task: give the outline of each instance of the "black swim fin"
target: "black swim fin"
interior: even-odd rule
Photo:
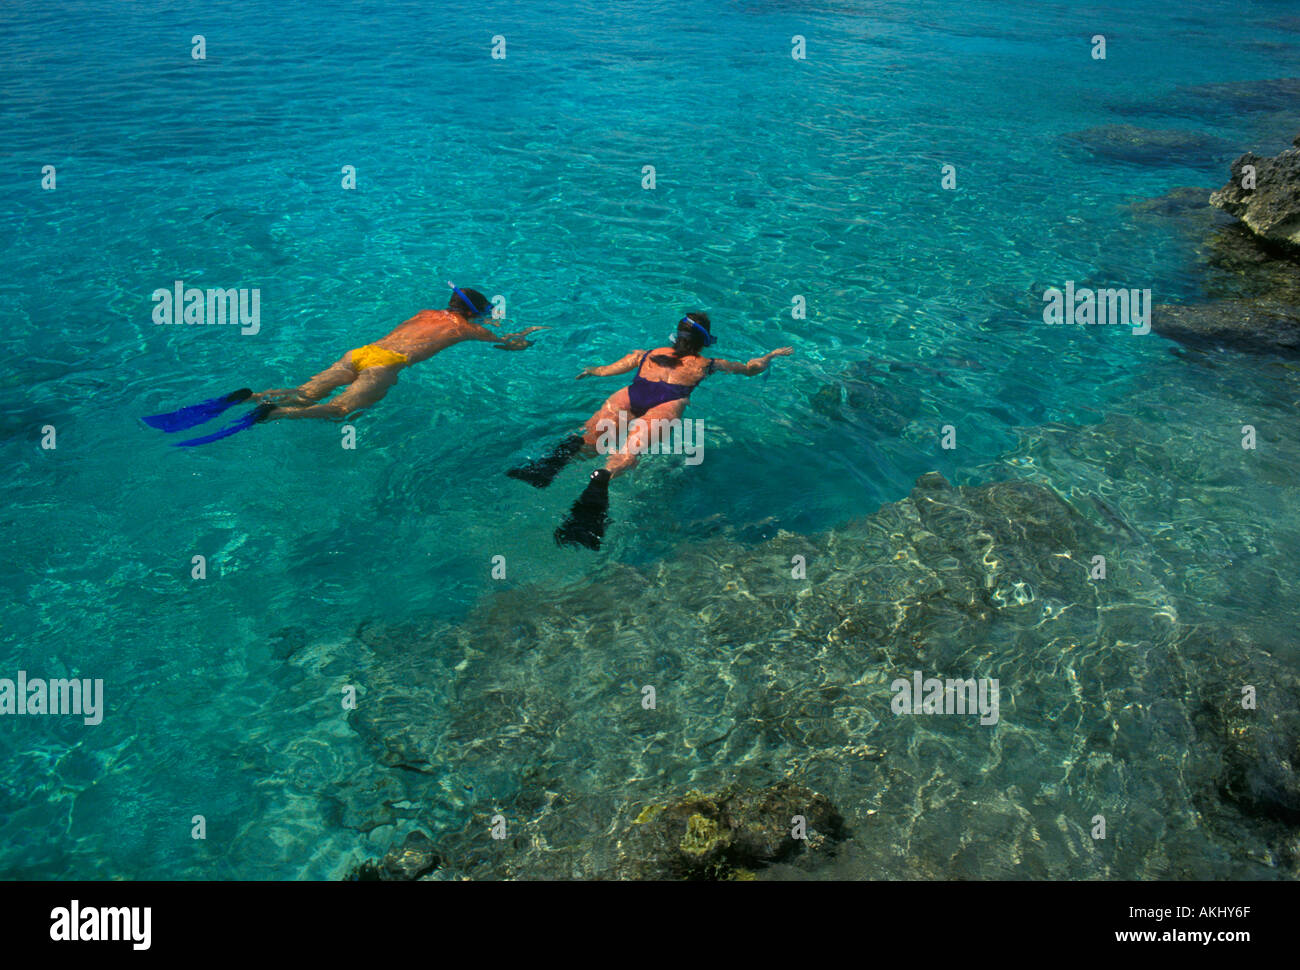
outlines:
[[[549,456],[506,471],[507,476],[526,482],[538,488],[545,488],[551,483],[556,475],[582,450],[584,438],[579,434],[574,434],[560,442]]]
[[[229,436],[246,429],[263,420],[276,406],[269,403],[263,403],[240,418],[218,431],[205,436],[176,443],[175,447],[189,447],[206,444]]]
[[[226,395],[181,408],[173,412],[143,417],[143,421],[150,426],[170,433],[194,427],[215,417],[234,405],[243,401],[252,396],[253,392],[247,387]]]
[[[556,543],[560,545],[580,545],[595,550],[599,549],[608,520],[607,511],[609,503],[608,490],[611,474],[607,469],[599,469],[593,473],[587,485],[554,535]]]

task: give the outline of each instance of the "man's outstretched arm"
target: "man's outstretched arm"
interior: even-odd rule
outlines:
[[[498,349],[509,350],[521,350],[531,346],[533,342],[522,339],[530,333],[551,328],[544,326],[533,326],[511,334],[501,334],[495,333],[487,328],[476,324],[467,339],[493,343]]]

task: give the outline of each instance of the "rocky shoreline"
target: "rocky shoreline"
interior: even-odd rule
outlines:
[[[1300,135],[1292,147],[1271,158],[1248,152],[1232,162],[1230,182],[1208,195],[1193,189],[1177,189],[1167,197],[1138,205],[1137,212],[1171,215],[1187,229],[1201,233],[1209,267],[1236,279],[1242,296],[1196,304],[1158,304],[1153,311],[1151,324],[1154,331],[1193,347],[1227,348],[1249,353],[1300,357]],[[1228,226],[1214,218],[1216,209],[1237,218],[1238,222]]]

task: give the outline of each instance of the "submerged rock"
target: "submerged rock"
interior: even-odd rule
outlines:
[[[373,698],[367,697],[347,716],[348,723],[374,750],[381,764],[418,772],[431,772],[436,761],[436,740],[427,733],[426,726],[437,722],[439,711],[434,699],[417,692],[407,692],[403,694],[392,693]]]
[[[1207,293],[1295,306],[1300,306],[1300,261],[1281,255],[1275,247],[1266,244],[1240,223],[1235,221],[1228,225],[1217,227],[1204,238],[1203,245],[1205,257],[1214,272],[1206,282]]]
[[[615,874],[620,878],[714,880],[752,878],[753,871],[775,862],[787,861],[802,853],[823,851],[846,836],[843,818],[826,797],[787,780],[764,789],[729,789],[718,795],[704,795],[694,790],[678,801],[647,806],[625,827],[619,842],[620,855]]]
[[[1291,827],[1300,827],[1300,776],[1295,769],[1300,763],[1300,713],[1294,696],[1289,696],[1284,710],[1244,710],[1236,699],[1220,708],[1220,725],[1227,743],[1222,793],[1225,798],[1240,805],[1247,814],[1281,822]]]
[[[1291,589],[1285,578],[1270,592],[1257,577],[1288,574],[1290,537],[1249,533],[1254,492],[1242,498],[1222,456],[1241,450],[1227,427],[1222,450],[1204,447],[1205,426],[1183,417],[1225,410],[1180,398],[1109,416],[1101,425],[1044,427],[1026,439],[1022,480],[971,486],[924,474],[908,496],[821,534],[779,533],[752,546],[713,536],[645,566],[610,562],[577,587],[503,589],[434,637],[426,630],[406,653],[353,644],[360,708],[347,719],[379,766],[363,785],[348,777],[330,790],[352,818],[405,819],[436,836],[442,867],[420,878],[545,879],[882,878],[1258,878],[1272,876],[1291,829],[1260,814],[1288,804],[1289,783],[1269,754],[1280,729],[1230,751],[1227,729],[1208,718],[1198,738],[1192,715],[1227,684],[1273,682],[1268,670],[1224,673],[1230,661],[1260,653],[1254,645],[1187,639],[1186,619],[1209,601],[1247,617]],[[958,713],[898,715],[890,683],[914,675],[998,679],[1002,693],[997,723]],[[1213,528],[1234,569],[1207,569],[1203,551],[1178,542],[1179,532]],[[1187,500],[1188,483],[1218,488],[1235,507],[1217,519]],[[1123,839],[1094,840],[1089,829],[1096,814],[1123,819]],[[807,841],[790,838],[795,814],[807,819]],[[1294,454],[1288,426],[1271,445]],[[1171,416],[1153,438],[1149,412]],[[1038,481],[1072,481],[1068,497]]]
[[[1210,205],[1209,198],[1214,190],[1207,188],[1179,187],[1157,198],[1138,200],[1129,206],[1136,219],[1148,221],[1155,220],[1177,229],[1194,251],[1196,262],[1191,271],[1205,270],[1202,284],[1207,296],[1217,299],[1261,299],[1276,303],[1300,305],[1300,262],[1284,257],[1275,246],[1266,243],[1225,211]]]
[[[1206,119],[1220,119],[1236,123],[1245,115],[1277,111],[1294,111],[1294,106],[1300,99],[1300,78],[1277,78],[1271,79],[1211,83],[1178,87],[1166,95],[1141,101],[1119,101],[1108,104],[1107,108],[1129,115],[1175,117],[1204,123]]]
[[[1231,837],[1251,828],[1263,837],[1284,862],[1300,875],[1300,683],[1290,666],[1243,638],[1216,628],[1191,629],[1180,646],[1181,653],[1212,674],[1202,680],[1201,705],[1193,715],[1197,738],[1197,757],[1202,760],[1205,783],[1198,801],[1211,826]]]
[[[1126,124],[1115,124],[1095,127],[1066,134],[1064,140],[1088,151],[1098,157],[1134,165],[1204,167],[1216,165],[1216,156],[1225,155],[1231,150],[1229,144],[1220,139],[1199,132],[1176,129],[1148,129]]]
[[[1209,197],[1211,204],[1237,217],[1254,233],[1268,242],[1300,253],[1300,136],[1294,146],[1269,159],[1249,152],[1232,162],[1230,182]],[[1243,188],[1245,166],[1254,166],[1255,188]]]
[[[1151,324],[1153,331],[1187,344],[1208,347],[1227,347],[1252,352],[1300,354],[1300,307],[1249,301],[1225,301],[1202,304],[1184,305],[1157,305],[1153,310]]]
[[[276,660],[287,660],[309,643],[306,630],[299,626],[288,626],[280,629],[272,633],[270,642],[272,655]]]
[[[376,713],[348,719],[387,764],[432,769],[396,772],[421,825],[437,831],[440,849],[456,870],[476,879],[728,878],[787,857],[802,867],[800,845],[785,845],[795,813],[808,818],[808,850],[838,829],[826,804],[802,793],[819,790],[835,803],[858,791],[846,827],[855,829],[882,798],[899,817],[913,818],[908,803],[933,766],[911,766],[914,731],[939,737],[979,786],[996,784],[971,766],[998,763],[993,727],[968,716],[935,719],[922,726],[891,711],[890,681],[918,669],[944,676],[998,676],[1025,681],[1013,671],[1038,651],[1045,616],[1058,637],[1095,636],[1104,606],[1124,585],[1090,581],[1087,562],[1116,542],[1050,489],[1025,481],[958,487],[931,473],[920,478],[910,496],[823,535],[783,533],[751,547],[717,537],[645,569],[613,563],[589,585],[545,594],[523,588],[501,592],[469,615],[438,651],[455,672],[402,667],[366,671],[363,705]],[[607,834],[630,802],[656,802],[667,785],[724,793],[671,812],[672,830],[654,829],[675,862],[639,868],[629,842],[648,837],[639,829],[620,840]],[[915,875],[942,865],[901,863],[900,837],[870,847],[873,873]],[[1120,636],[1140,639],[1152,625],[1151,610],[1103,614]],[[440,709],[410,710],[396,703],[402,693],[448,687]],[[488,837],[488,820],[499,813],[508,823],[505,841]],[[772,777],[789,777],[804,789],[766,794]],[[1072,719],[1051,723],[1068,749]],[[807,560],[807,579],[790,575],[795,555]],[[658,703],[645,707],[644,686],[654,686]],[[956,824],[944,813],[932,821],[938,829]],[[1044,856],[1060,848],[1037,844]]]
[[[442,864],[431,839],[421,831],[417,830],[408,834],[401,845],[392,846],[381,862],[380,866],[385,878],[392,880],[414,880]]]
[[[443,863],[431,839],[424,832],[418,830],[410,832],[401,843],[394,842],[382,859],[377,862],[367,861],[353,868],[345,878],[349,881],[414,881],[440,867]]]
[[[1217,212],[1209,204],[1209,196],[1213,190],[1205,187],[1181,186],[1170,190],[1160,197],[1137,200],[1129,205],[1134,214],[1158,216],[1164,218],[1186,219],[1201,227],[1208,221],[1208,217]],[[1226,216],[1220,215],[1220,219],[1227,221]]]

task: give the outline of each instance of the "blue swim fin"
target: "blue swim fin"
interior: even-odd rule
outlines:
[[[150,426],[170,433],[194,427],[215,417],[234,405],[243,401],[252,396],[252,389],[244,388],[229,394],[182,408],[173,412],[144,417],[143,421]]]
[[[176,443],[175,447],[189,447],[206,444],[232,435],[246,429],[263,420],[276,405],[264,403],[230,424],[218,431],[205,436]]]

